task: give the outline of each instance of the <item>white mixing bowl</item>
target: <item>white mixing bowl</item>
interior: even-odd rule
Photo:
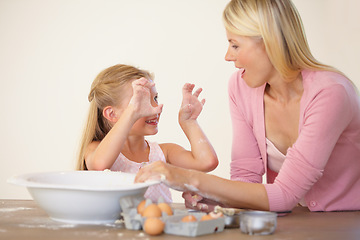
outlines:
[[[129,196],[142,197],[149,186],[160,183],[158,181],[154,181],[143,183],[134,183],[135,174],[107,171],[67,171],[65,172],[50,172],[27,174],[11,177],[8,182],[26,187],[33,198],[41,208],[45,210],[52,219],[64,222],[84,224],[100,224],[113,223],[120,217],[121,209],[119,202],[120,197]]]

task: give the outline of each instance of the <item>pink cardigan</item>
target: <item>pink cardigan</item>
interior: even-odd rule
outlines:
[[[241,71],[235,72],[231,77],[229,83],[229,91],[230,109],[233,126],[233,135],[231,173],[231,179],[240,181],[261,183],[263,174],[267,173],[267,184],[264,185],[267,192],[271,211],[285,211],[290,210],[304,197],[310,211],[360,210],[360,107],[359,96],[349,80],[340,75],[332,72],[310,71],[302,71],[304,90],[300,105],[299,137],[292,147],[288,149],[284,163],[278,175],[267,168],[267,160],[263,100],[265,85],[257,88],[249,88],[241,77]]]

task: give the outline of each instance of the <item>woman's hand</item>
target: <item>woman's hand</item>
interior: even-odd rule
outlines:
[[[185,200],[185,204],[187,208],[208,212],[213,211],[216,205],[224,206],[223,205],[213,200],[205,198],[201,196],[199,191],[196,186],[197,179],[198,179],[196,174],[203,174],[203,173],[195,171],[174,166],[170,164],[165,163],[161,161],[156,161],[141,168],[135,178],[135,182],[144,182],[148,180],[161,180],[161,182],[174,189],[180,191],[184,192],[183,197]]]
[[[200,113],[201,113],[203,106],[205,103],[205,99],[199,100],[198,98],[202,90],[201,88],[197,89],[194,93],[192,93],[195,86],[194,84],[186,83],[183,87],[182,91],[183,97],[182,103],[181,106],[179,113],[179,122],[180,124],[185,121],[190,120],[196,120]]]
[[[220,203],[210,199],[205,198],[196,193],[192,192],[183,192],[182,197],[184,198],[186,207],[192,209],[199,211],[208,212],[214,211],[215,206],[221,206],[223,207],[224,205]]]
[[[155,87],[155,83],[145,78],[142,78],[135,80],[132,82],[133,94],[128,105],[132,107],[138,118],[161,114],[163,105],[161,104],[156,106],[152,105],[151,92],[153,87],[154,88]],[[156,100],[153,104],[157,104]]]
[[[188,170],[165,163],[161,161],[157,161],[140,168],[140,169],[135,178],[135,182],[144,182],[148,180],[159,180],[168,186],[179,191],[189,191],[191,188],[191,184],[189,183],[190,177],[192,170]]]

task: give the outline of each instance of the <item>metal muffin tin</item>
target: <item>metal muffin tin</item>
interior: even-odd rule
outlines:
[[[241,213],[240,220],[240,228],[242,232],[251,235],[266,235],[271,234],[275,231],[277,224],[277,213],[264,211],[245,211]]]
[[[239,214],[229,215],[225,215],[224,213],[225,223],[225,228],[239,228],[240,226],[240,221],[241,213],[237,213]]]
[[[223,208],[217,205],[214,210],[216,212],[223,212],[225,219],[225,228],[240,228],[243,233],[251,235],[264,235],[271,234],[275,231],[277,224],[277,218],[278,214],[273,212],[265,211],[253,211],[241,209],[231,208]]]

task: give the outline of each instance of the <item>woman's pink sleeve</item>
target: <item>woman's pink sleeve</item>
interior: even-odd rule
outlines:
[[[247,115],[251,114],[247,111],[251,111],[249,107],[245,108],[245,106],[249,106],[251,99],[250,97],[244,95],[241,88],[246,86],[241,84],[238,77],[238,71],[230,77],[229,86],[229,99],[230,109],[233,131],[231,162],[231,170],[230,174],[232,180],[248,182],[261,183],[262,181],[262,176],[265,172],[262,160],[257,142],[252,129],[252,124]]]

